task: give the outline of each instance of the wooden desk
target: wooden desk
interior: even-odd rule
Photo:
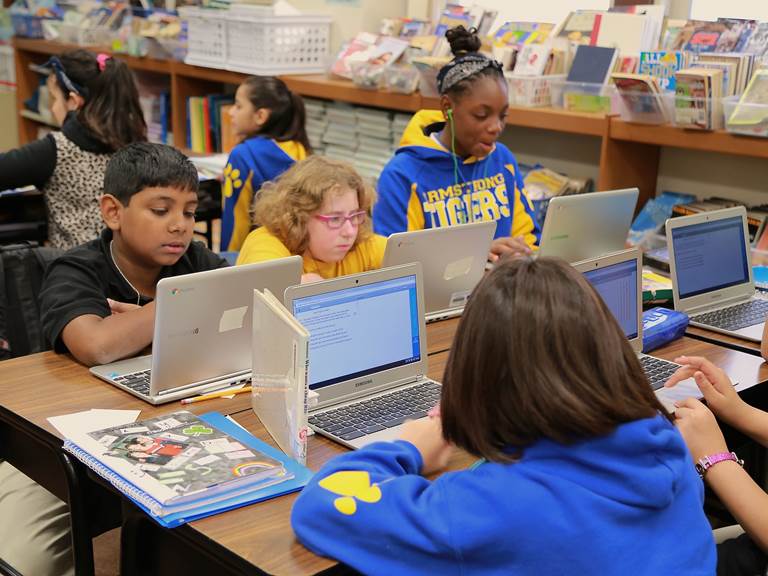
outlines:
[[[686,335],[694,338],[712,343],[750,354],[761,356],[760,344],[758,343],[734,337],[697,327],[691,326],[686,327]]]
[[[85,467],[62,450],[63,440],[58,432],[48,421],[48,417],[99,408],[141,410],[140,418],[149,418],[180,409],[179,402],[153,406],[92,376],[85,367],[73,361],[69,356],[46,352],[0,362],[0,458],[5,459],[70,506],[75,560],[77,574],[93,574],[91,537],[120,524],[120,500],[115,493],[88,481],[84,473]],[[248,394],[235,396],[232,400],[220,399],[188,405],[191,411],[198,413],[214,410],[225,413],[232,413],[251,407]]]
[[[298,543],[290,526],[290,513],[296,494],[287,496],[206,518],[172,530],[164,530],[134,507],[127,512],[128,522],[123,526],[124,540],[122,574],[162,574],[168,571],[197,570],[201,573],[232,574],[311,574],[332,572],[337,564],[329,559],[318,557]],[[658,357],[672,359],[683,354],[707,356],[740,381],[740,390],[768,381],[768,366],[756,357],[690,338],[683,338],[653,353]],[[342,447],[322,437],[312,436],[308,445],[309,467],[315,471],[329,458],[344,451]],[[272,443],[255,415],[249,410],[235,415],[235,419],[255,435]],[[443,343],[452,341],[458,319],[428,325],[429,337],[437,336]],[[429,376],[439,380],[448,358],[448,351],[432,353],[429,358]],[[456,453],[451,463],[453,469],[465,468],[473,461],[466,453]],[[439,348],[435,340],[431,340],[430,348]]]
[[[316,556],[297,542],[290,524],[290,511],[297,494],[292,494],[213,516],[169,530],[162,528],[135,507],[126,513],[127,521],[123,526],[121,558],[121,575],[181,573],[214,574],[276,574],[297,575],[322,573],[338,564],[334,561]],[[344,452],[345,448],[319,435],[313,435],[308,442],[308,467],[315,472],[331,457]],[[234,415],[235,419],[256,436],[275,445],[253,412],[248,410]],[[439,378],[443,372],[449,353],[443,352],[429,356],[429,377]],[[466,467],[474,461],[468,454],[456,452],[451,462],[451,468],[457,469]]]
[[[427,347],[429,355],[447,351],[449,350],[453,342],[454,336],[459,323],[460,317],[456,317],[449,319],[443,320],[427,324]]]

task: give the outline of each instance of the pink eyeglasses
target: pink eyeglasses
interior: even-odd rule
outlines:
[[[357,227],[361,225],[365,222],[367,215],[365,210],[359,210],[361,211],[354,212],[346,216],[342,215],[325,215],[317,214],[313,216],[322,221],[331,229],[341,229],[348,220],[353,226]]]

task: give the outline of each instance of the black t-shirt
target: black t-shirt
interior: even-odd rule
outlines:
[[[61,339],[62,330],[72,320],[82,315],[93,314],[105,318],[111,314],[107,298],[122,302],[136,304],[139,297],[134,289],[129,285],[115,265],[110,255],[111,230],[105,229],[99,238],[70,250],[54,261],[47,269],[40,296],[42,329],[47,341],[51,343],[57,352],[67,352],[66,347]],[[219,268],[227,266],[227,262],[199,242],[193,241],[183,256],[172,266],[161,268],[159,279]],[[152,299],[142,296],[138,302],[141,306],[150,303]]]

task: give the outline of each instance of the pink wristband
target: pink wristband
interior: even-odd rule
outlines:
[[[720,462],[727,461],[733,461],[743,467],[744,463],[734,452],[720,452],[714,454],[702,457],[695,465],[696,470],[701,478],[703,478],[708,469]]]

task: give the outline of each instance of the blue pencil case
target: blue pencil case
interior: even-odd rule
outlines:
[[[677,339],[683,336],[688,325],[689,321],[688,315],[682,312],[659,307],[656,307],[643,312],[643,352],[649,352]]]

